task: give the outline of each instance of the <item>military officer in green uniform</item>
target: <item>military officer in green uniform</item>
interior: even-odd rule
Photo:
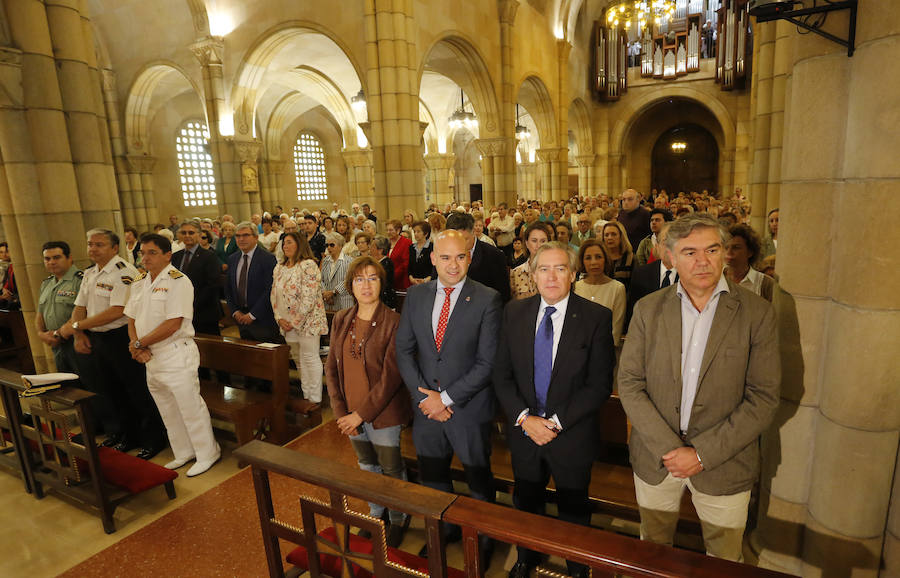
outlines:
[[[79,373],[72,339],[64,339],[57,330],[68,321],[75,306],[75,302],[84,274],[73,263],[69,245],[63,241],[51,241],[44,244],[42,248],[44,266],[50,274],[42,283],[35,322],[39,338],[52,349],[57,370],[63,372]]]

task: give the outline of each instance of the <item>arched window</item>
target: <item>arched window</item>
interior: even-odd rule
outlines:
[[[181,129],[176,140],[176,151],[184,206],[191,207],[213,206],[217,204],[216,195],[216,188],[212,160],[208,145],[209,133],[204,121],[188,121]]]
[[[300,133],[294,146],[294,162],[298,200],[327,200],[327,187],[324,151],[317,137],[309,133]]]

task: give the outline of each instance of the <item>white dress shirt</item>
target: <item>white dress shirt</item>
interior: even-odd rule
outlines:
[[[681,300],[682,339],[681,340],[682,393],[680,412],[680,428],[683,433],[687,431],[697,391],[700,371],[710,331],[717,308],[720,295],[729,292],[728,284],[722,274],[712,295],[702,311],[698,311],[691,301],[680,282],[676,285],[676,293]]]
[[[670,284],[675,284],[678,279],[677,272],[675,268],[667,269],[662,260],[663,259],[659,259],[659,278],[658,287],[661,288],[667,271],[671,271],[669,278]]]
[[[448,323],[466,281],[466,276],[460,282],[455,285],[449,286],[444,285],[439,278],[436,282],[436,288],[435,299],[431,318],[432,322],[432,330],[434,337],[436,335],[441,313],[446,295],[444,288],[451,287],[455,290],[450,293],[450,305],[448,315]],[[454,404],[453,400],[450,398],[446,391],[441,391],[441,399],[445,406],[449,407]]]

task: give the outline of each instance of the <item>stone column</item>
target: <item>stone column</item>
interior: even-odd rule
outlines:
[[[71,2],[61,0],[45,0],[46,20],[52,42],[56,73],[74,170],[85,223],[88,227],[117,228],[121,218],[114,173],[108,148],[108,130],[106,126],[100,80],[97,69],[93,34],[86,10],[86,3],[78,3],[76,9]]]
[[[900,182],[896,160],[900,139],[895,123],[885,122],[885,111],[900,109],[895,79],[900,78],[898,6],[860,2],[855,55],[849,59],[844,48],[813,35],[796,37],[786,109],[780,197],[781,223],[777,268],[797,317],[787,319],[782,308],[781,326],[793,320],[792,331],[782,331],[783,380],[779,415],[765,445],[759,528],[757,534],[761,565],[807,576],[838,575],[860,577],[900,576],[898,445],[900,441],[900,385],[897,380],[897,352],[900,348],[900,317],[896,289],[900,281],[900,256],[891,248],[899,241],[896,226],[900,213],[896,192]],[[835,13],[828,25],[845,27],[847,14]]]
[[[225,106],[225,90],[223,77],[224,41],[222,37],[208,36],[197,41],[189,47],[201,65],[204,102],[210,137],[210,153],[212,157],[218,193],[219,212],[232,214],[237,222],[250,217],[248,198],[241,192],[241,167],[234,148],[231,135],[222,135],[220,121],[228,116],[232,116]],[[233,128],[239,139],[252,140],[252,127],[241,125]]]
[[[109,132],[116,181],[124,224],[137,227],[137,220],[135,212],[135,201],[128,173],[127,150],[119,113],[118,96],[116,88],[116,74],[111,70],[105,68],[102,72],[102,79],[103,97]]]
[[[493,162],[494,178],[494,198],[491,204],[485,203],[486,210],[490,209],[491,205],[506,202],[511,205],[516,201],[516,181],[517,175],[515,153],[515,124],[516,92],[513,77],[513,28],[519,4],[519,0],[498,0],[498,7],[500,22],[501,88],[500,131],[503,139],[510,141],[503,145],[503,152],[498,155]]]
[[[766,230],[766,214],[769,209],[777,206],[780,192],[782,163],[782,147],[784,136],[785,97],[792,67],[791,56],[794,34],[791,25],[784,21],[759,24],[755,27],[754,41],[755,61],[751,94],[751,103],[753,118],[752,169],[749,176],[750,184],[750,198],[752,205],[752,224],[762,235]]]
[[[561,147],[553,164],[553,184],[552,199],[561,200],[568,198],[568,151],[567,147],[568,137],[568,119],[570,84],[569,79],[569,56],[573,45],[568,40],[558,39],[557,44],[557,69],[558,81],[557,92],[558,96],[556,109],[557,127],[557,142]]]
[[[373,175],[373,153],[372,149],[349,148],[342,151],[348,177],[349,199],[348,206],[357,203],[371,202],[372,188],[374,184]]]
[[[547,202],[553,199],[554,182],[553,181],[553,161],[558,159],[559,149],[537,149],[536,155],[540,164],[540,180],[541,202]]]
[[[433,154],[425,155],[424,160],[428,173],[428,177],[431,185],[432,201],[441,207],[453,201],[453,197],[449,187],[449,173],[456,160],[456,155],[452,153],[446,154]]]
[[[596,155],[580,155],[575,158],[578,168],[578,179],[579,195],[584,196],[593,194],[592,179],[593,167],[596,159]]]
[[[368,65],[366,93],[375,180],[375,209],[381,217],[401,214],[407,207],[419,207],[422,201],[421,182],[421,161],[420,124],[418,110],[418,79],[415,25],[413,18],[413,0],[396,0],[392,2],[364,0],[364,25]]]
[[[537,175],[538,163],[532,162],[523,162],[517,164],[518,180],[518,193],[517,198],[530,200],[537,198]]]
[[[509,194],[506,190],[508,177],[506,171],[507,161],[510,156],[511,149],[514,162],[515,148],[515,138],[499,137],[501,138],[480,139],[475,142],[482,155],[483,195],[484,204],[486,209],[503,201],[509,203]]]
[[[259,166],[260,196],[260,201],[264,209],[271,207],[279,203],[273,202],[273,177],[270,171],[270,164],[268,160],[263,160]]]
[[[152,226],[159,222],[159,218],[152,183],[152,172],[156,163],[156,158],[148,155],[128,155],[127,160],[130,186],[133,203],[133,213],[135,220],[132,224],[140,231],[150,231]]]

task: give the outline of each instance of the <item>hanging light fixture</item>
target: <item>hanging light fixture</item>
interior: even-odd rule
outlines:
[[[526,139],[530,137],[530,133],[529,129],[525,126],[519,123],[519,105],[517,102],[516,107],[516,126],[515,128],[516,138],[521,141]]]
[[[478,129],[478,121],[474,112],[469,112],[465,110],[464,96],[462,88],[460,88],[460,107],[449,117],[449,126],[454,129],[466,128],[471,131]]]
[[[633,22],[639,30],[643,30],[649,22],[658,26],[673,18],[675,13],[675,0],[636,0],[632,1],[623,1],[607,10],[607,21],[609,26],[616,27],[623,22],[626,29],[630,29]]]
[[[676,141],[671,143],[671,148],[673,152],[677,154],[684,153],[687,147],[686,143],[682,141]]]
[[[365,109],[367,105],[365,95],[361,87],[358,93],[351,98],[351,104],[352,108],[358,111],[361,111]]]

